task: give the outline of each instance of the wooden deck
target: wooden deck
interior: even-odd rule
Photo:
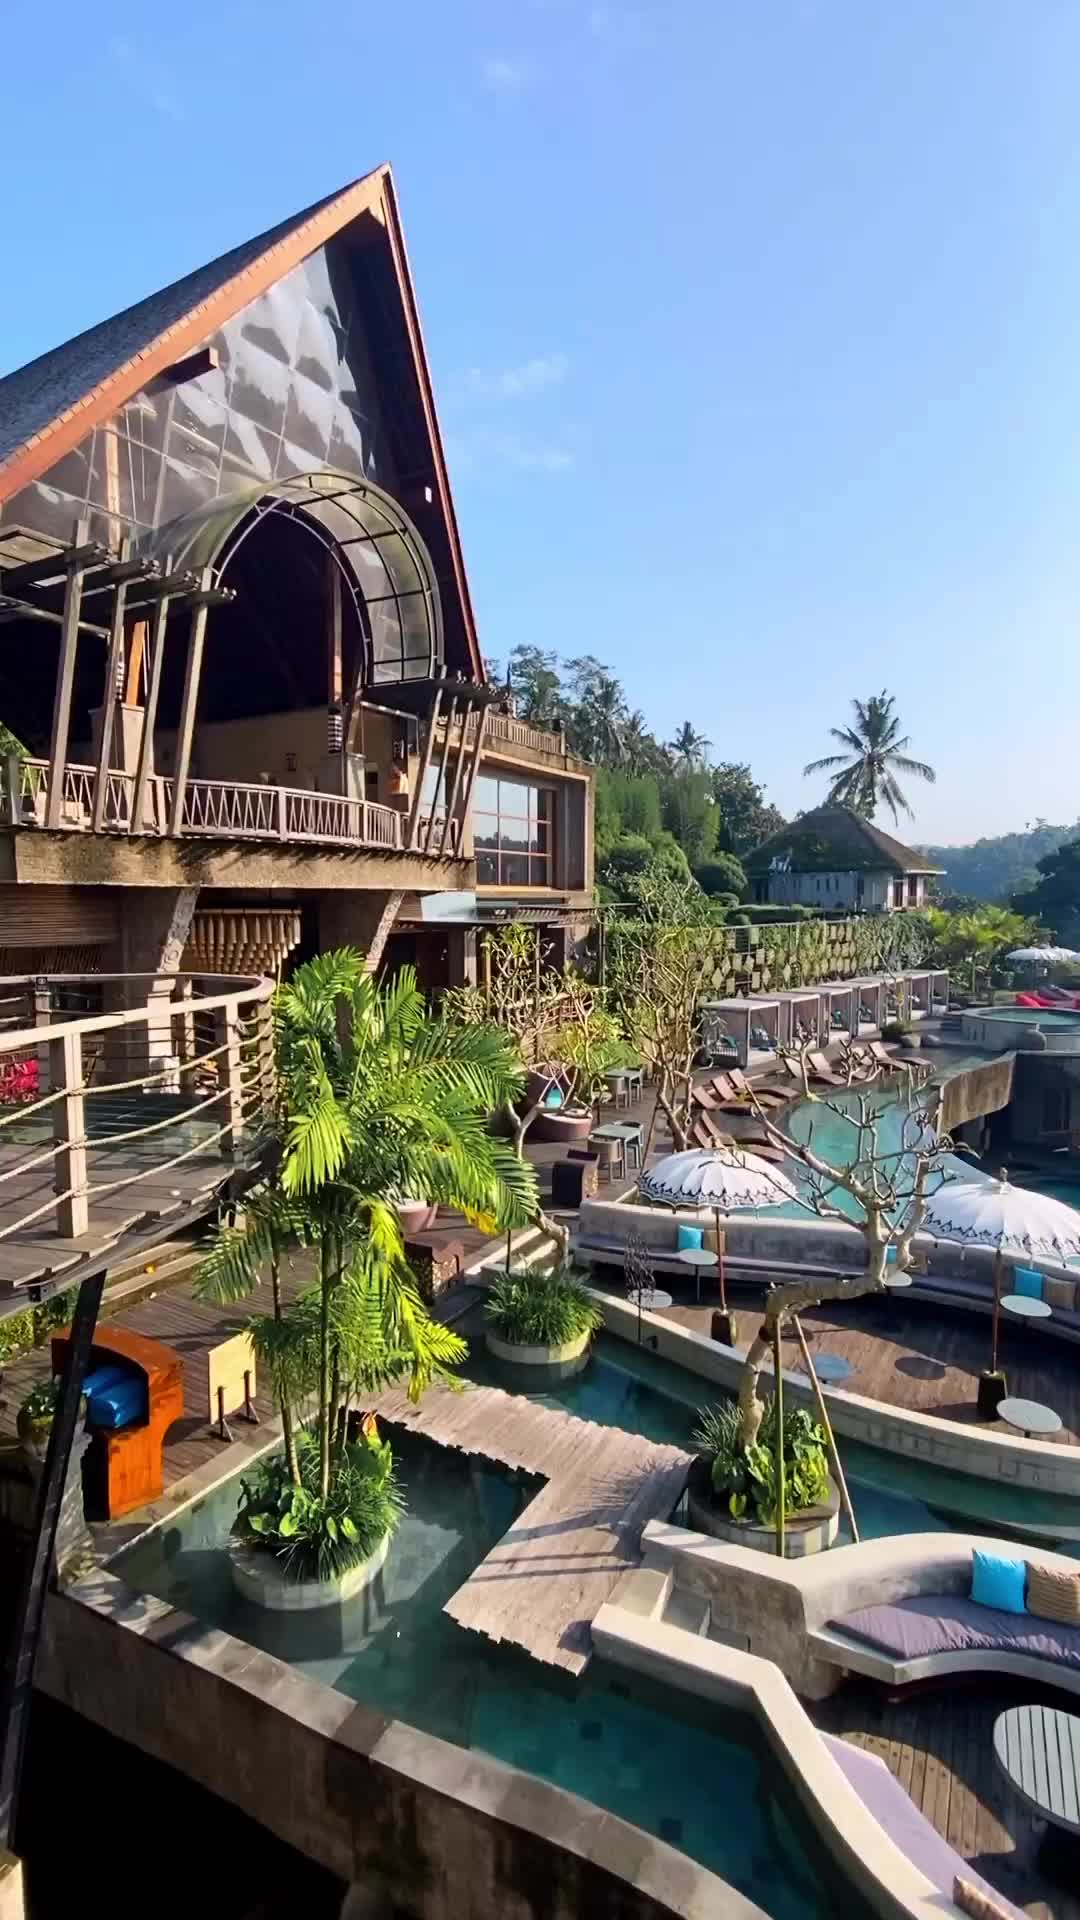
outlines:
[[[921,1302],[900,1305],[896,1298],[866,1298],[809,1309],[801,1317],[813,1353],[843,1356],[853,1372],[832,1391],[847,1391],[889,1404],[987,1428],[977,1417],[975,1402],[978,1374],[989,1365],[990,1316]],[[1007,1371],[1010,1393],[1050,1405],[1063,1419],[1060,1445],[1080,1443],[1080,1367],[1076,1348],[1009,1320],[1002,1314],[999,1363]],[[744,1342],[759,1325],[761,1290],[751,1293],[729,1283],[728,1293],[740,1319],[740,1337]],[[711,1297],[699,1307],[680,1297],[665,1316],[707,1335],[716,1299]],[[788,1366],[800,1365],[794,1337],[786,1348]],[[993,1428],[1003,1433],[1016,1432],[999,1422]]]
[[[1049,1705],[1063,1702],[1026,1682],[1018,1692],[983,1675],[975,1685],[950,1685],[895,1702],[867,1683],[852,1681],[828,1700],[811,1706],[812,1717],[823,1730],[840,1735],[883,1759],[916,1805],[948,1843],[989,1882],[1033,1920],[1080,1920],[1080,1881],[1066,1888],[1047,1878],[1039,1862],[1040,1828],[996,1766],[991,1736],[997,1715],[1011,1706],[1044,1697]]]
[[[628,1566],[638,1562],[641,1529],[649,1518],[669,1518],[683,1490],[691,1456],[616,1428],[606,1428],[494,1388],[476,1387],[459,1392],[433,1388],[417,1407],[398,1389],[376,1402],[380,1419],[390,1426],[423,1435],[441,1445],[546,1481],[515,1523],[447,1604],[445,1611],[461,1625],[496,1642],[510,1642],[537,1659],[578,1676],[590,1658],[592,1619]]]

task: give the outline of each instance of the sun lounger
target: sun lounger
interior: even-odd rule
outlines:
[[[876,1062],[884,1068],[896,1071],[900,1070],[901,1064],[888,1050],[882,1041],[874,1040],[869,1043],[870,1052]]]
[[[819,1050],[807,1054],[806,1059],[812,1078],[832,1086],[846,1088],[849,1084],[846,1075],[838,1074]]]

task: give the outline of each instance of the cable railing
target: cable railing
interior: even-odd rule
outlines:
[[[273,1088],[271,981],[216,975],[106,975],[85,981],[67,976],[0,978],[0,1006],[21,1006],[27,1019],[0,1031],[0,1292],[45,1278],[117,1243],[125,1234],[202,1202],[222,1188],[237,1168],[258,1162]],[[98,1009],[71,1017],[67,1009],[81,998],[98,1000]]]

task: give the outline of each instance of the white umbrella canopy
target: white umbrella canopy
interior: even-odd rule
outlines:
[[[928,1201],[924,1222],[925,1229],[937,1237],[966,1244],[992,1247],[1004,1254],[1051,1257],[1065,1261],[1080,1254],[1080,1211],[1062,1202],[1010,1184],[1004,1179],[946,1182]]]
[[[782,1170],[749,1152],[732,1149],[693,1149],[669,1155],[640,1177],[638,1190],[643,1199],[673,1206],[704,1208],[725,1213],[774,1206],[799,1198],[796,1186]]]
[[[1022,948],[1010,951],[1005,957],[1010,961],[1032,963],[1054,964],[1058,962],[1080,958],[1078,952],[1062,947],[1045,946]]]

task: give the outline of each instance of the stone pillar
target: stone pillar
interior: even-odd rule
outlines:
[[[114,946],[108,970],[128,974],[157,975],[177,972],[188,939],[198,895],[198,888],[146,888],[130,894],[120,937]],[[106,1011],[130,1010],[145,999],[150,1005],[149,1019],[112,1032],[107,1036],[105,1054],[110,1080],[128,1079],[149,1071],[160,1072],[175,1055],[170,1009],[172,989],[166,984],[155,991],[152,980],[118,982],[106,987]]]
[[[374,972],[380,964],[385,946],[404,897],[402,891],[376,890],[343,890],[323,894],[318,906],[318,938],[320,951],[327,952],[346,946],[355,946],[366,954],[368,972]]]

